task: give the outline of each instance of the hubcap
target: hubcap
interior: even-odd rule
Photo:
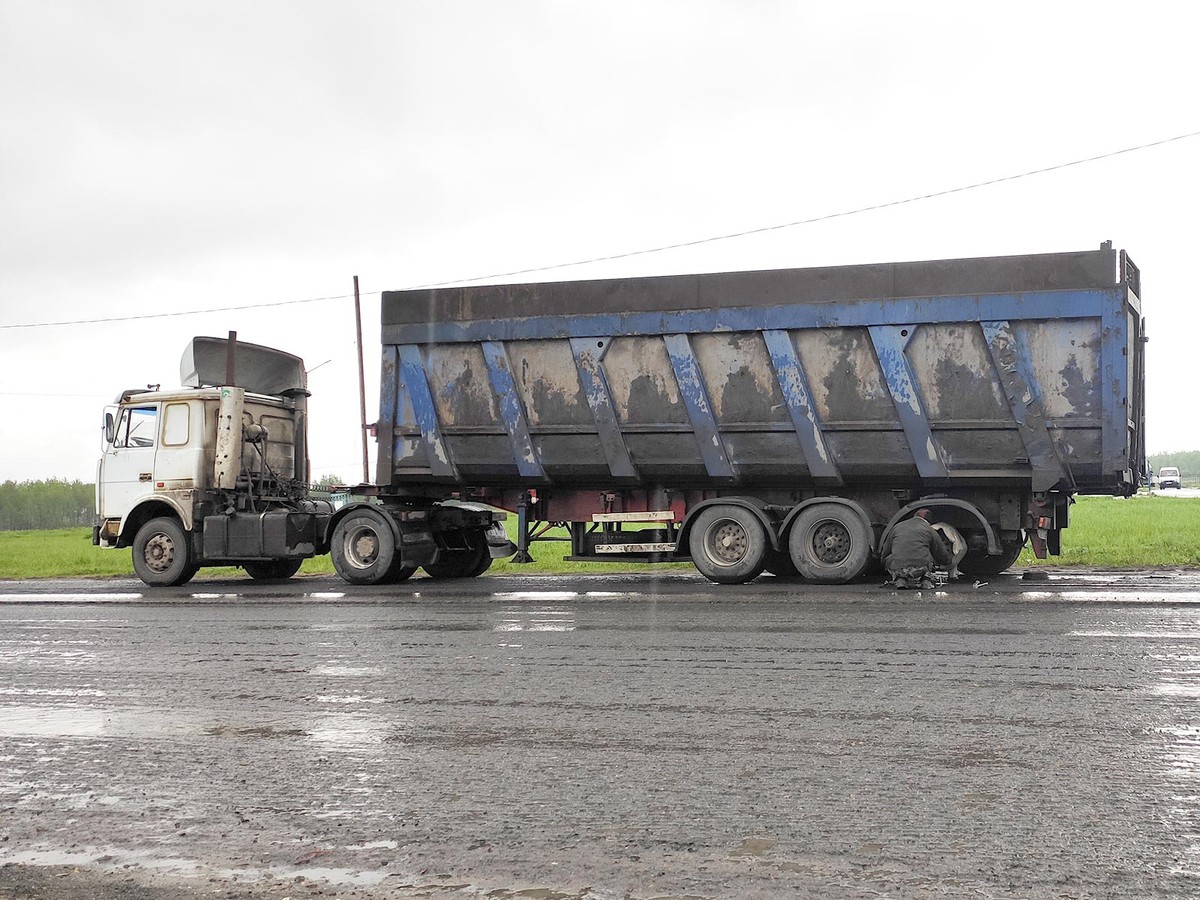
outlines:
[[[819,524],[813,531],[812,544],[815,557],[821,563],[827,565],[835,565],[845,560],[851,550],[852,541],[849,533],[842,523],[834,521],[826,521]]]
[[[169,535],[160,532],[153,535],[147,543],[144,553],[144,558],[148,568],[157,573],[164,572],[170,568],[174,560],[175,550],[173,541]]]
[[[358,526],[348,533],[345,540],[344,550],[347,561],[353,566],[360,569],[366,569],[375,563],[379,553],[379,540],[375,530],[367,526]]]
[[[718,565],[731,566],[741,561],[746,555],[749,541],[745,529],[733,520],[725,519],[714,523],[709,530],[707,544],[710,558]]]

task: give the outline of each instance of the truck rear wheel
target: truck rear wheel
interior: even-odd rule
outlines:
[[[862,574],[870,561],[871,547],[871,532],[866,522],[851,508],[836,503],[821,503],[803,509],[790,530],[789,549],[791,557],[802,577],[817,583],[836,584],[849,582]]]
[[[424,570],[430,577],[438,579],[477,577],[489,568],[492,561],[484,531],[471,531],[464,535],[466,547],[440,551],[437,562],[424,565]]]
[[[410,578],[416,571],[418,567],[412,566],[397,565],[394,563],[392,568],[380,583],[389,584],[396,584],[404,581]]]
[[[995,556],[990,556],[983,550],[969,549],[959,564],[959,569],[962,574],[973,576],[993,576],[1001,573],[1012,566],[1019,557],[1024,545],[1024,541],[1002,541],[1002,554]]]
[[[386,583],[403,569],[399,562],[399,550],[390,523],[380,514],[368,509],[351,513],[341,520],[334,529],[330,551],[335,570],[342,579],[352,584],[377,584]]]
[[[746,508],[730,505],[719,505],[705,509],[698,516],[689,534],[689,549],[693,563],[703,576],[716,583],[737,584],[749,582],[761,574],[765,567],[770,546],[764,527],[756,516]]]
[[[145,584],[153,586],[178,586],[190,580],[197,571],[190,559],[190,546],[182,526],[172,518],[161,517],[149,521],[138,530],[132,546],[132,560],[136,574]]]
[[[302,560],[294,559],[286,559],[282,560],[260,561],[247,561],[241,565],[253,580],[285,580],[290,578],[298,572],[302,564]]]

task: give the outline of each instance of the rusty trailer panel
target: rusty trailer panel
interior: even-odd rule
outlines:
[[[861,484],[930,491],[967,485],[1123,495],[1135,491],[1142,468],[1142,343],[1138,272],[1125,254],[1107,247],[1089,252],[828,268],[384,292],[382,312],[383,367],[378,478],[382,485],[435,497],[466,488],[672,489],[830,491]]]

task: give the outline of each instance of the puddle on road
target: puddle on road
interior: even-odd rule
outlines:
[[[571,599],[581,596],[578,591],[566,591],[530,590],[528,591],[495,592],[490,595],[494,598],[505,600],[556,600]]]
[[[0,696],[29,696],[52,697],[91,698],[103,698],[108,696],[107,692],[95,689],[17,688],[0,688]]]
[[[1153,693],[1164,696],[1193,699],[1200,699],[1200,685],[1176,682],[1165,681],[1153,687]],[[1195,737],[1194,729],[1185,728],[1176,730],[1177,736],[1184,734]]]
[[[139,593],[3,593],[0,596],[0,603],[59,603],[66,602],[75,603],[126,602],[143,599],[144,595]]]
[[[85,707],[50,707],[4,706],[4,715],[0,722],[0,736],[9,737],[83,737],[102,735],[105,729],[105,715],[98,710]]]
[[[186,878],[215,877],[225,881],[235,881],[275,879],[292,880],[298,877],[341,887],[370,887],[379,885],[394,874],[382,870],[367,871],[335,867],[270,865],[258,867],[209,869],[196,860],[170,856],[157,856],[153,850],[131,850],[109,847],[90,847],[83,850],[42,849],[6,852],[0,849],[0,865],[19,864],[38,866],[98,866],[111,871],[127,871],[132,866],[159,874]]]
[[[163,709],[137,708],[101,708],[78,705],[40,706],[22,705],[2,705],[0,709],[0,738],[109,739],[220,738],[253,739],[310,737],[303,723],[296,723],[226,722],[195,716],[187,718]],[[344,743],[361,743],[361,729],[349,724]]]
[[[1184,604],[1200,604],[1200,592],[1192,591],[1115,591],[1083,590],[1081,591],[1025,591],[1018,594],[1019,599],[1028,601],[1077,602],[1096,602],[1142,604],[1159,604],[1163,603]]]
[[[382,743],[386,738],[388,731],[388,723],[379,718],[361,713],[324,716],[312,722],[307,729],[307,740],[333,748],[369,747]]]
[[[358,666],[352,666],[340,664],[324,664],[312,668],[308,674],[319,676],[350,677],[365,677],[382,675],[381,667]]]
[[[98,709],[94,707],[69,705],[47,706],[6,705],[1,708],[3,715],[0,719],[0,737],[151,737],[182,733],[190,729],[187,724],[173,718],[162,710],[138,709]]]
[[[581,598],[607,598],[620,597],[637,598],[643,596],[641,592],[633,591],[564,591],[542,590],[526,590],[522,591],[494,592],[489,596],[496,599],[513,601],[518,600],[567,600]]]
[[[359,844],[347,845],[345,849],[352,851],[391,850],[395,850],[399,848],[399,843],[394,840],[378,840]]]
[[[507,607],[498,614],[499,621],[491,628],[495,632],[570,632],[576,630],[576,623],[573,610],[551,607],[536,609],[528,609],[521,607]]]

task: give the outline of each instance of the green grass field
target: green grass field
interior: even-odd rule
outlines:
[[[1063,555],[1043,561],[1036,560],[1026,548],[1015,568],[1037,565],[1120,567],[1200,567],[1200,500],[1143,495],[1126,500],[1098,497],[1081,498],[1071,510],[1071,525],[1063,534]],[[102,550],[91,545],[88,528],[45,531],[0,532],[0,579],[18,579],[87,576],[131,576],[133,572],[129,550]],[[531,565],[516,565],[506,560],[495,562],[489,571],[494,574],[584,572],[643,571],[650,567],[627,562],[610,564],[563,562],[570,545],[560,542],[535,543],[531,551],[537,561]],[[332,564],[327,556],[306,561],[300,573],[332,574]],[[237,568],[203,569],[198,578],[227,577],[241,572]],[[672,564],[676,568],[691,569],[690,564]]]

